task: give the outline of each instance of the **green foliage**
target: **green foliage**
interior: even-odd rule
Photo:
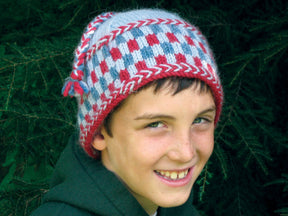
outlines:
[[[59,1],[14,0],[0,2],[0,19],[1,23],[0,46],[0,148],[0,215],[27,215],[40,204],[42,195],[48,190],[48,182],[56,162],[69,137],[75,128],[77,106],[74,100],[63,98],[60,93],[65,78],[69,75],[73,58],[72,54],[86,24],[96,15],[105,11],[117,11],[129,8],[158,7],[177,12],[200,27],[212,46],[219,66],[225,94],[225,101],[222,118],[216,129],[214,154],[200,176],[194,188],[196,205],[203,215],[288,215],[288,180],[287,159],[288,155],[287,132],[287,87],[288,9],[286,0],[264,1],[257,0],[243,1],[213,0],[195,1],[182,0],[176,1],[140,1],[136,0],[116,1],[109,0],[103,1],[81,0]]]

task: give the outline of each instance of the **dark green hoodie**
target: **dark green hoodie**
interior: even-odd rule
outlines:
[[[90,216],[94,215],[109,216],[146,216],[148,215],[137,201],[113,173],[109,171],[102,165],[101,161],[90,158],[81,148],[77,141],[77,136],[73,135],[71,138],[68,145],[62,154],[58,162],[52,179],[50,191],[44,197],[43,204],[37,210],[32,213],[32,216]],[[193,216],[198,214],[192,204],[192,195],[184,205],[173,208],[159,208],[156,216],[185,216]]]

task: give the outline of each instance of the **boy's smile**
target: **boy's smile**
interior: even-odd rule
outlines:
[[[187,168],[189,169],[180,170],[168,171],[169,170],[164,171],[156,170],[154,171],[160,178],[164,183],[169,185],[172,187],[177,187],[182,186],[186,184],[191,180],[192,174],[193,173],[191,168]]]
[[[154,93],[154,87],[149,87],[129,96],[117,111],[113,115],[111,125],[112,137],[108,135],[104,129],[101,130],[103,137],[96,137],[92,144],[97,149],[102,151],[102,161],[105,167],[116,174],[123,182],[149,215],[155,212],[158,206],[167,207],[179,206],[185,203],[189,196],[193,185],[213,151],[214,143],[214,132],[215,104],[212,95],[210,91],[200,93],[200,87],[195,85],[174,95],[169,87],[163,88],[158,92]]]

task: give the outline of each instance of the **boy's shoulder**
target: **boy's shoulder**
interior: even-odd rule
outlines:
[[[96,216],[96,215],[80,209],[72,206],[68,204],[64,203],[56,202],[47,202],[42,205],[31,214],[31,216],[52,216],[50,215],[57,216],[61,216],[65,215],[74,216]]]
[[[102,165],[101,161],[98,161],[89,157],[79,145],[77,137],[78,136],[72,135],[68,144],[57,163],[51,183],[50,190],[43,196],[43,203],[31,216],[54,216],[63,215],[76,216],[119,215],[124,215],[125,211],[130,213],[128,215],[146,216],[145,212],[125,187],[112,172],[110,172]]]

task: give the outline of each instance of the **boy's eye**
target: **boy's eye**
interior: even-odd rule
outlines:
[[[196,118],[193,122],[193,124],[199,124],[207,122],[208,122],[210,121],[206,119],[201,117]]]
[[[158,128],[163,126],[164,124],[162,122],[158,121],[157,122],[153,122],[147,125],[146,127],[149,128]]]

